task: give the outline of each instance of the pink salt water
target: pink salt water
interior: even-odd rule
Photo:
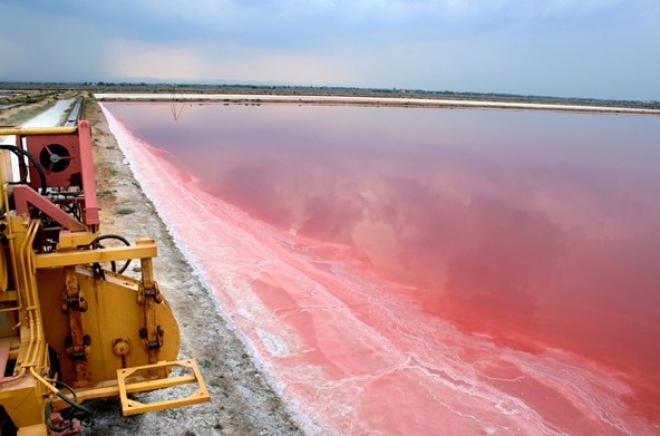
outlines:
[[[658,117],[487,110],[452,110],[274,105],[186,105],[176,122],[167,104],[106,104],[112,127],[138,178],[174,234],[177,242],[217,297],[218,303],[312,434],[453,434],[551,434],[648,435],[660,433],[660,325],[657,321],[660,299],[660,152],[656,142],[660,132]]]

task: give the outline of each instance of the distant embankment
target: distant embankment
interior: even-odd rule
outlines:
[[[518,102],[463,99],[443,99],[396,97],[328,96],[298,95],[252,95],[230,94],[183,94],[129,93],[98,93],[94,95],[98,100],[107,101],[123,101],[194,102],[209,102],[239,104],[270,104],[277,103],[323,105],[380,106],[430,108],[488,108],[526,110],[540,110],[601,113],[636,114],[660,115],[660,109],[590,105],[540,103],[520,101]]]

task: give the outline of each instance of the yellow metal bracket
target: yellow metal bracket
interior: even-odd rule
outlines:
[[[78,126],[71,126],[69,127],[0,127],[0,136],[20,135],[24,136],[41,135],[73,134],[78,130]]]
[[[83,264],[88,264],[97,262],[104,263],[129,259],[144,258],[148,258],[157,256],[157,249],[155,243],[143,244],[125,247],[111,247],[102,249],[86,250],[63,252],[40,254],[35,255],[35,264],[37,269],[48,268],[58,268]]]
[[[128,416],[205,402],[210,400],[210,395],[195,360],[194,359],[164,362],[148,365],[117,370],[117,376],[119,392],[123,415]],[[185,397],[150,403],[144,403],[128,398],[128,394],[166,389],[191,384],[197,384],[197,388],[191,393]],[[170,371],[163,370],[180,367],[185,374],[161,378],[148,378],[155,372],[166,374]]]

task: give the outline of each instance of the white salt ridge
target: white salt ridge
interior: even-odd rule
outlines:
[[[109,93],[98,93],[94,96],[100,100],[121,100],[170,101],[176,99],[176,101],[219,101],[238,102],[247,101],[255,104],[266,103],[292,103],[361,104],[409,105],[435,107],[495,108],[510,109],[553,110],[584,112],[615,113],[648,114],[660,115],[660,110],[656,109],[632,108],[608,106],[593,106],[569,104],[552,104],[517,102],[504,102],[481,100],[453,100],[449,99],[401,98],[345,96],[325,96],[265,95],[217,94],[173,94]]]

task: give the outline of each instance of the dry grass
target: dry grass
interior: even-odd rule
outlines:
[[[47,109],[55,105],[57,99],[47,98],[34,103],[30,103],[5,109],[0,111],[0,126],[14,126],[19,125],[32,118],[33,118]]]

